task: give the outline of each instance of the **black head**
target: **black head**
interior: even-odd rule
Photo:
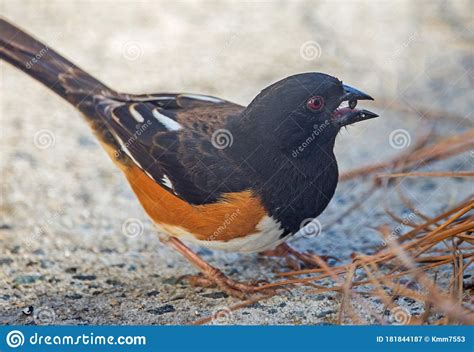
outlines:
[[[251,103],[243,113],[247,134],[259,136],[261,144],[278,148],[297,157],[312,154],[308,152],[316,147],[333,148],[335,139],[341,127],[350,124],[379,116],[369,111],[356,109],[357,100],[373,100],[370,96],[344,84],[336,78],[322,73],[304,73],[285,78],[264,89]]]

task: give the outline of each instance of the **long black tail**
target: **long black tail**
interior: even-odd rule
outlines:
[[[120,148],[120,143],[113,135],[111,126],[112,122],[103,110],[124,96],[110,89],[93,77],[57,53],[46,45],[35,39],[4,19],[0,17],[0,58],[10,63],[37,80],[62,97],[81,111],[94,132],[112,159],[124,165],[130,159],[123,153],[116,153]]]
[[[94,95],[111,96],[117,94],[93,77],[57,53],[46,45],[35,39],[14,25],[9,23],[4,19],[0,18],[0,58],[10,63],[42,83],[85,113],[89,113]]]

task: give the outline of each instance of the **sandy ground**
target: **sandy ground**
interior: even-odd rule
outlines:
[[[374,108],[382,118],[354,126],[339,135],[336,149],[341,170],[379,161],[405,150],[421,130],[431,127],[444,136],[472,128],[473,48],[473,6],[471,1],[312,2],[162,1],[121,2],[101,1],[1,1],[1,13],[119,91],[138,92],[183,91],[213,94],[245,105],[267,84],[300,71],[323,71],[334,75],[386,102]],[[0,164],[2,184],[0,210],[0,324],[183,324],[217,312],[217,324],[334,324],[341,299],[338,295],[307,295],[304,290],[294,290],[230,314],[227,307],[238,302],[214,289],[197,289],[177,280],[180,276],[196,272],[183,258],[161,244],[154,229],[118,170],[107,158],[76,111],[32,79],[2,62]],[[410,219],[413,215],[401,203],[393,190],[377,193],[342,222],[325,227],[364,194],[371,183],[361,180],[339,184],[335,197],[320,219],[323,231],[317,237],[293,239],[296,247],[348,261],[352,252],[369,253],[382,244],[372,227],[386,223],[396,226],[383,211],[384,202],[398,215]],[[402,182],[402,188],[418,209],[429,215],[437,214],[472,192],[472,182],[460,179],[412,179]],[[258,278],[272,280],[275,271],[285,270],[283,260],[199,250],[205,258],[235,278],[246,280]],[[474,150],[446,161],[426,166],[421,170],[473,170]],[[434,120],[424,118],[417,106],[454,113],[460,116]],[[410,300],[397,302],[415,316],[423,313],[422,307]],[[136,236],[123,230],[131,220],[143,227]],[[379,314],[384,308],[376,299],[368,302]],[[410,111],[401,115],[395,108],[401,105]],[[438,279],[443,282],[449,273],[441,272]]]

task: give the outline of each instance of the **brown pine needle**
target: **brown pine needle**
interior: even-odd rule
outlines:
[[[415,167],[422,164],[426,165],[428,163],[433,161],[445,159],[471,149],[474,148],[474,130],[468,130],[468,131],[459,135],[447,137],[440,140],[434,144],[426,146],[418,147],[418,145],[414,148],[407,152],[403,153],[389,161],[383,162],[377,164],[358,168],[342,173],[339,178],[340,181],[346,181],[358,177],[366,176],[382,170],[390,169],[403,162],[405,168]]]
[[[457,172],[415,172],[401,173],[385,174],[377,175],[377,178],[389,178],[410,177],[456,177],[460,178],[465,177],[474,177],[474,172],[464,171],[461,171]]]
[[[428,226],[440,221],[457,212],[465,207],[472,202],[473,195],[469,195],[469,197],[458,205],[451,209],[433,218],[425,223],[418,226],[412,230],[397,239],[401,243],[402,243],[410,239],[415,236],[423,230],[427,228]]]
[[[430,289],[430,293],[427,297],[430,301],[434,303],[434,308],[443,312],[449,317],[459,320],[461,323],[470,325],[474,324],[474,315],[469,313],[459,304],[451,299],[451,297],[441,293],[435,286],[432,280],[427,277],[423,272],[418,271],[414,273],[414,278],[425,287]],[[398,259],[408,268],[416,268],[416,265],[405,251],[393,241],[389,243],[393,250],[396,254]]]
[[[352,263],[349,268],[349,271],[346,277],[343,293],[341,300],[341,305],[339,311],[338,320],[338,324],[341,325],[343,320],[344,312],[346,304],[350,304],[350,290],[352,287],[352,282],[357,265],[356,263]]]

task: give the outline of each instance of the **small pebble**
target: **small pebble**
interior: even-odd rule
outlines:
[[[250,308],[259,309],[263,309],[266,307],[264,306],[260,303],[258,302],[257,302],[253,303],[253,304],[248,307]]]
[[[147,310],[147,312],[153,314],[157,315],[161,315],[166,313],[175,312],[175,309],[173,305],[168,304],[158,308],[154,308]]]
[[[67,268],[66,267],[65,272],[68,273],[72,274],[77,272],[77,268],[75,267],[69,267],[71,268]]]
[[[323,318],[331,314],[333,314],[337,312],[334,310],[326,310],[328,311],[324,311],[317,313],[319,314],[315,314],[315,317],[318,318]]]
[[[14,282],[18,284],[31,284],[37,281],[38,280],[44,278],[40,275],[24,275],[16,278],[15,278]]]
[[[224,292],[215,292],[211,293],[203,294],[202,297],[210,298],[215,299],[226,298],[229,296]]]
[[[13,260],[10,258],[0,258],[0,265],[9,265],[13,263]]]
[[[105,282],[110,285],[115,286],[120,286],[123,284],[120,281],[112,279],[107,279]]]
[[[65,295],[65,298],[72,299],[74,300],[81,299],[83,296],[79,294],[75,293],[74,293],[70,295]]]
[[[98,278],[94,275],[83,275],[79,274],[81,275],[75,275],[71,278],[84,281],[90,281],[95,280]]]

